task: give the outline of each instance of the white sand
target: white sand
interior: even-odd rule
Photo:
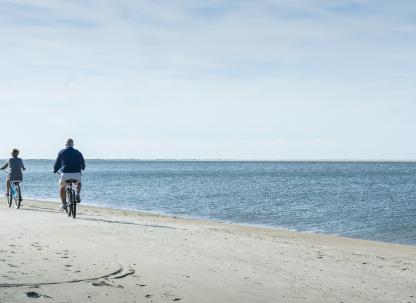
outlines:
[[[0,199],[0,302],[210,302],[416,302],[416,247],[342,238],[331,236],[290,232],[160,216],[90,207],[81,204],[78,218],[74,220],[57,211],[57,203],[25,201],[21,210],[6,207],[5,199]],[[40,298],[31,298],[26,295],[31,291]]]

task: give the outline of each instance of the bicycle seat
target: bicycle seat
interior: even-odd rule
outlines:
[[[12,182],[17,184],[21,182],[21,180],[9,180]]]
[[[78,180],[73,179],[69,179],[64,181],[66,182],[65,183],[69,184],[72,183],[76,183],[80,181]]]

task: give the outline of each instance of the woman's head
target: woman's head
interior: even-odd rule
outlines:
[[[15,148],[14,148],[11,153],[11,154],[13,157],[17,157],[19,154],[19,150]]]

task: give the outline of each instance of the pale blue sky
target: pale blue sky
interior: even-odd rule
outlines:
[[[416,124],[416,1],[345,0],[175,1],[112,1],[0,0],[0,94],[3,128],[0,152],[6,157],[12,146],[20,147],[24,158],[53,158],[67,137],[73,137],[77,146],[89,158],[201,158],[266,159],[416,159],[416,144],[414,138]]]

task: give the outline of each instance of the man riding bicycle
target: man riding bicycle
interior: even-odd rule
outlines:
[[[78,203],[82,200],[80,199],[81,183],[81,170],[85,170],[85,161],[83,157],[82,153],[75,149],[74,148],[74,143],[73,139],[68,139],[66,143],[66,148],[60,151],[55,162],[54,167],[54,173],[60,172],[61,176],[59,181],[60,189],[60,195],[62,203],[62,209],[66,208],[65,189],[67,180],[76,180],[76,202]]]

